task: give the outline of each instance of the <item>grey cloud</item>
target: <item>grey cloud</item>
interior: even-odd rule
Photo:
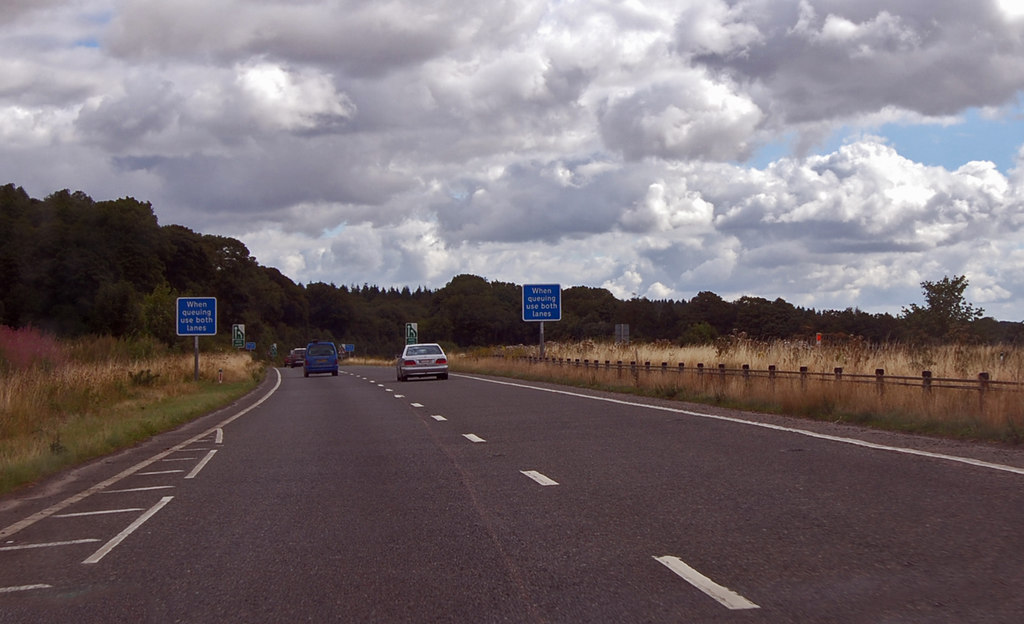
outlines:
[[[119,150],[134,144],[147,135],[163,132],[175,123],[177,110],[183,99],[175,93],[173,87],[169,82],[156,80],[139,82],[133,81],[127,85],[127,92],[122,96],[106,96],[95,105],[88,105],[80,111],[77,122],[78,129],[86,136],[114,150]]]
[[[767,35],[742,54],[726,52],[697,54],[694,60],[750,86],[764,108],[770,108],[779,123],[802,123],[875,112],[890,105],[932,116],[955,114],[966,107],[1006,103],[1024,84],[1024,26],[997,21],[993,3],[933,2],[838,2],[801,0],[796,10],[772,5],[772,13],[749,12],[749,25]],[[788,24],[777,21],[785,14],[791,20]],[[688,42],[679,40],[684,50]]]
[[[621,151],[628,160],[637,160],[650,156],[671,160],[685,160],[701,158],[724,160],[745,160],[753,149],[750,140],[761,119],[761,112],[751,103],[722,89],[715,90],[691,73],[672,82],[651,85],[627,97],[607,102],[599,112],[601,133],[609,147]]]

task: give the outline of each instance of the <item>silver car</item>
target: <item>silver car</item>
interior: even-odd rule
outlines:
[[[448,379],[448,360],[443,350],[438,344],[430,343],[406,345],[402,353],[396,360],[397,381],[405,381],[414,376],[434,376],[440,379]]]

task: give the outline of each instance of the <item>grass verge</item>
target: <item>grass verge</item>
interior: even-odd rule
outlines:
[[[66,469],[130,446],[229,404],[253,390],[265,374],[264,368],[247,354],[212,354],[204,357],[199,381],[193,381],[194,365],[190,356],[168,355],[123,361],[116,358],[95,362],[64,362],[57,366],[32,367],[3,373],[4,389],[0,389],[0,495],[4,495]]]
[[[977,393],[961,390],[937,390],[925,394],[918,388],[893,388],[880,395],[871,384],[802,383],[793,380],[770,383],[764,379],[720,378],[715,374],[697,375],[626,370],[621,372],[491,357],[460,356],[452,360],[452,370],[530,380],[730,408],[785,415],[821,421],[839,422],[879,429],[965,440],[981,440],[1020,445],[1024,438],[1024,412],[1018,392],[993,393],[982,404]]]

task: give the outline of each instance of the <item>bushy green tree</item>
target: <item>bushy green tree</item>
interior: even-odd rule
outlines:
[[[913,304],[902,309],[901,317],[911,338],[919,341],[936,342],[961,342],[969,339],[971,324],[982,318],[983,310],[975,307],[964,298],[964,292],[969,285],[966,276],[945,277],[938,282],[926,281],[921,282],[926,302],[925,306]]]

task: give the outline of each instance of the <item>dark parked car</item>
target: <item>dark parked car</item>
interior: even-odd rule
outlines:
[[[440,379],[448,379],[448,360],[442,348],[436,343],[406,345],[402,353],[396,360],[397,381],[405,381],[412,376],[434,376]]]

